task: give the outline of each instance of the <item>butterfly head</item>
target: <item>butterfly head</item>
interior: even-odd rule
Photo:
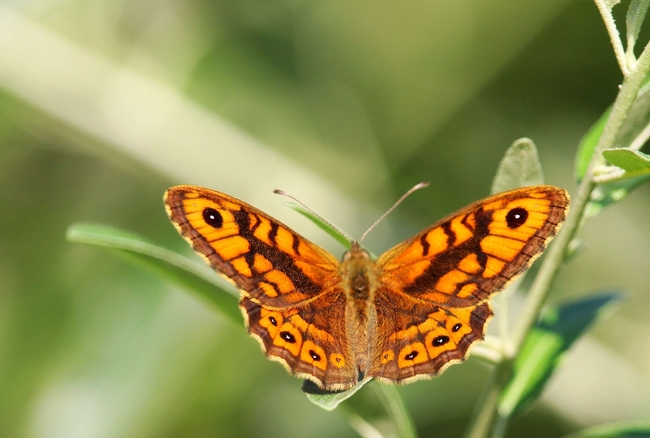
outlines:
[[[354,260],[359,260],[366,259],[370,260],[370,253],[362,247],[358,240],[353,240],[351,244],[351,248],[343,254],[343,262],[350,262]]]

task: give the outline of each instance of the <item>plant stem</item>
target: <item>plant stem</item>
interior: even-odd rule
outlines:
[[[566,253],[567,248],[582,224],[585,210],[595,185],[593,181],[594,170],[603,163],[602,151],[613,146],[628,114],[650,69],[650,42],[644,49],[633,70],[625,78],[613,106],[612,111],[592,157],[587,171],[572,201],[572,208],[564,227],[550,247],[532,285],[526,302],[512,336],[513,353],[515,357],[529,332],[537,320],[542,306],[545,301]],[[497,412],[499,396],[512,371],[512,358],[507,358],[494,369],[494,377],[488,384],[476,409],[465,436],[469,438],[484,438],[495,428],[495,419]],[[506,423],[502,423],[495,432],[504,433]]]
[[[511,359],[504,359],[495,369],[490,380],[484,389],[476,408],[473,413],[470,424],[465,433],[464,438],[484,438],[493,427],[494,418],[501,390],[505,385],[510,377],[511,367]]]
[[[415,427],[412,419],[404,404],[400,394],[395,386],[380,384],[377,382],[372,386],[387,411],[392,419],[395,426],[398,438],[417,438]]]
[[[616,59],[624,76],[628,76],[629,72],[625,50],[612,14],[612,7],[609,6],[605,0],[595,0],[595,3],[602,17],[612,45]]]

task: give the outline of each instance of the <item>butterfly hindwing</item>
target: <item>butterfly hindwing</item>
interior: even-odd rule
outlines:
[[[416,300],[405,295],[398,298],[394,293],[379,291],[376,300],[378,326],[375,340],[372,369],[368,375],[387,381],[406,383],[421,378],[427,378],[440,373],[449,365],[462,361],[466,358],[471,345],[477,341],[482,340],[487,322],[493,315],[488,302],[467,308],[447,308]],[[383,302],[397,302],[398,306],[387,306]]]
[[[262,345],[268,357],[283,363],[292,374],[314,381],[319,387],[331,390],[343,390],[352,387],[357,381],[357,371],[350,353],[346,337],[345,298],[343,291],[332,291],[308,303],[304,303],[298,308],[279,310],[265,308],[245,297],[240,300],[240,305],[245,312],[249,331]]]

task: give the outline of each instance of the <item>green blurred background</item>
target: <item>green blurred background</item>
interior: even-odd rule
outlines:
[[[515,139],[526,136],[536,141],[548,183],[574,190],[573,157],[579,139],[614,99],[621,76],[595,4],[585,0],[417,0],[413,2],[261,0],[12,0],[0,2],[0,437],[356,437],[340,412],[326,412],[306,401],[298,381],[264,358],[257,343],[202,302],[98,248],[65,242],[65,228],[76,221],[95,221],[133,230],[160,244],[190,256],[190,250],[167,220],[161,200],[164,189],[178,183],[204,185],[237,196],[272,214],[339,256],[343,249],[296,213],[286,210],[272,189],[285,189],[356,237],[400,195],[419,180],[431,181],[431,187],[412,196],[365,241],[377,254],[450,212],[486,195],[501,156]],[[536,406],[512,425],[509,437],[556,436],[601,422],[650,418],[650,227],[650,191],[646,186],[588,222],[582,234],[590,249],[564,269],[555,285],[552,302],[612,288],[628,292],[625,304],[574,347]],[[461,434],[491,367],[473,358],[436,379],[399,388],[422,436],[455,437]]]

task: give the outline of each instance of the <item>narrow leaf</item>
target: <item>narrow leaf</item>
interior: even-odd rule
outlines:
[[[639,151],[623,148],[614,148],[610,149],[603,150],[603,155],[610,163],[623,169],[627,172],[635,172],[650,173],[650,156]]]
[[[627,44],[627,48],[628,52],[632,52],[637,40],[650,3],[650,0],[632,0],[628,8],[626,20]]]
[[[626,422],[606,424],[588,428],[578,432],[565,436],[565,438],[633,438],[640,438],[645,437],[650,438],[650,424],[649,420],[644,422]]]
[[[590,199],[585,212],[586,217],[592,217],[598,214],[606,207],[625,198],[631,191],[650,180],[650,156],[639,151],[618,148],[620,149],[608,149],[603,152],[603,156],[611,163],[619,167],[625,171],[622,175],[617,176],[616,179],[600,184],[592,191]]]
[[[351,249],[351,242],[352,238],[348,236],[337,228],[331,224],[326,222],[320,217],[299,204],[291,203],[284,204],[299,213],[311,221],[317,226],[340,243],[347,249]]]
[[[646,129],[650,124],[650,85],[646,84],[641,89],[622,125],[613,146],[616,148],[628,148],[634,143],[638,143],[638,138]]]
[[[586,206],[585,217],[592,217],[600,213],[606,207],[625,198],[631,191],[650,180],[650,175],[643,175],[636,177],[628,178],[598,185],[592,192],[588,205]]]
[[[160,277],[167,279],[209,301],[231,321],[241,325],[242,319],[237,302],[239,297],[220,286],[217,277],[202,265],[164,248],[157,246],[146,239],[134,233],[105,225],[88,223],[78,223],[70,225],[66,233],[67,241],[96,245],[108,248],[129,262],[139,267],[147,269]]]
[[[598,120],[587,132],[580,141],[574,167],[574,175],[577,181],[581,181],[584,177],[588,168],[593,155],[608,119],[611,112],[611,105],[601,116]]]
[[[307,397],[311,402],[324,409],[329,411],[333,410],[341,403],[349,398],[362,388],[367,383],[373,379],[365,379],[350,389],[345,391],[323,391],[314,383],[309,380],[305,380],[303,383],[302,390],[306,393]]]
[[[500,163],[495,177],[492,184],[491,193],[497,193],[521,187],[544,184],[543,173],[536,148],[532,140],[527,138],[523,138],[516,141],[509,147]]]
[[[621,296],[617,293],[608,293],[603,295],[592,296],[552,307],[546,311],[540,320],[528,335],[513,365],[513,375],[501,394],[498,408],[500,416],[507,418],[520,411],[523,407],[537,398],[556,368],[564,352],[568,350],[571,346],[611,304],[620,300]]]

